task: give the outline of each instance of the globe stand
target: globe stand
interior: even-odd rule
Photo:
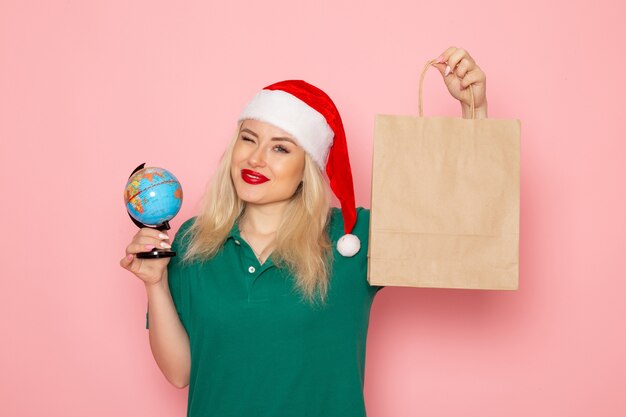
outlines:
[[[157,249],[156,247],[151,250],[143,252],[138,252],[136,255],[137,258],[144,259],[149,259],[166,258],[176,256],[176,252],[170,250],[164,249]],[[140,228],[146,227],[161,231],[166,230],[170,230],[170,226],[168,220],[156,226],[149,226],[142,223],[138,221],[134,218],[128,213],[132,221]]]
[[[156,247],[151,250],[143,252],[138,252],[136,255],[137,258],[144,259],[150,259],[167,258],[176,256],[176,252],[170,250],[164,249],[157,249]],[[170,226],[168,220],[158,225],[152,226],[147,225],[135,219],[127,210],[129,216],[133,222],[137,227],[142,228],[146,227],[161,231],[166,230],[170,230]],[[136,172],[144,168],[145,164],[146,163],[142,163],[132,172],[129,178],[133,176]]]

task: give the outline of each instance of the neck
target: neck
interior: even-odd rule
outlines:
[[[247,204],[239,226],[241,230],[244,230],[258,234],[267,235],[275,233],[283,217],[287,202],[277,202],[277,203],[258,205],[252,204]]]

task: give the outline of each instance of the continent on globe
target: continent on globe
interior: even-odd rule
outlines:
[[[183,194],[181,185],[176,177],[170,172],[162,168],[154,167],[145,167],[134,173],[129,179],[125,187],[124,196],[126,206],[128,211],[132,218],[146,225],[153,226],[160,225],[165,222],[171,220],[178,212],[182,205]]]

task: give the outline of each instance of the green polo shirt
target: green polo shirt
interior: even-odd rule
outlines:
[[[343,257],[336,251],[336,242],[343,234],[343,218],[340,209],[332,208],[328,231],[334,248],[334,258],[326,306],[312,306],[300,298],[293,284],[293,277],[288,270],[275,266],[270,257],[261,265],[235,224],[219,253],[212,259],[183,266],[180,261],[186,245],[177,237],[194,222],[195,216],[183,223],[172,243],[173,249],[179,254],[168,263],[169,286],[180,319],[189,336],[191,353],[191,370],[187,412],[189,417],[362,417],[366,415],[363,393],[366,345],[370,308],[376,293],[383,286],[370,286],[367,280],[367,259],[370,210],[359,207],[353,232],[361,241],[361,250],[353,257]]]

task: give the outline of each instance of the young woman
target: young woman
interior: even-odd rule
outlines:
[[[366,416],[363,392],[366,341],[371,303],[380,286],[370,286],[367,281],[368,209],[355,208],[350,167],[342,122],[335,105],[323,91],[301,80],[287,80],[267,86],[244,107],[234,136],[205,195],[201,212],[183,223],[171,245],[178,255],[172,259],[138,260],[134,254],[156,247],[170,248],[168,234],[144,227],[132,239],[120,264],[145,282],[149,307],[146,324],[154,357],[167,379],[180,389],[189,385],[188,416],[343,416]],[[468,85],[473,85],[476,118],[487,117],[485,75],[466,50],[450,47],[434,62],[451,94],[460,101],[464,117],[471,117]],[[330,189],[340,200],[341,209],[330,207]]]

